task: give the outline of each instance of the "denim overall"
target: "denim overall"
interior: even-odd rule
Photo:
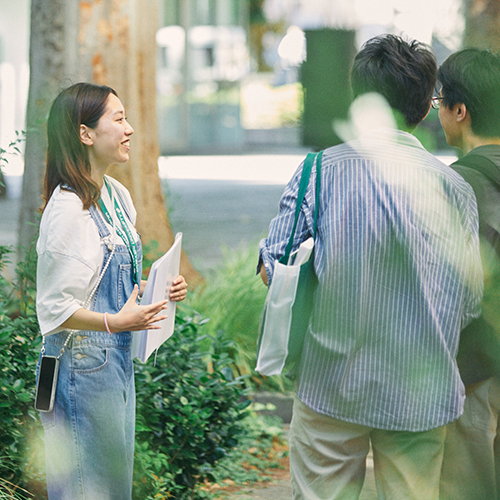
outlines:
[[[133,364],[131,356],[132,332],[110,333],[91,331],[75,331],[61,358],[56,396],[53,412],[40,412],[45,435],[47,482],[49,500],[131,500],[135,422],[135,393]],[[88,309],[99,312],[117,313],[123,306],[133,290],[133,267],[129,251],[125,245],[115,245],[113,254],[109,245],[110,232],[98,210],[92,205],[90,213],[98,228],[101,239],[105,244],[103,268],[112,257]],[[58,356],[67,338],[68,332],[64,331],[44,338],[45,354]],[[142,262],[141,244],[137,241],[137,251],[141,268]]]

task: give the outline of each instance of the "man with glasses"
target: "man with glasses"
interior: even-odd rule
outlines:
[[[466,387],[466,400],[463,417],[448,426],[443,464],[440,495],[442,500],[494,500],[500,498],[498,484],[500,477],[500,435],[499,431],[500,389],[498,378],[500,374],[500,127],[500,56],[487,50],[466,49],[451,55],[439,69],[438,80],[441,86],[440,97],[434,99],[433,105],[439,107],[439,116],[448,144],[461,149],[465,155],[451,166],[474,188],[478,204],[480,241],[485,283],[482,315],[465,328],[461,335],[458,359],[459,370]]]
[[[389,34],[368,41],[355,58],[350,76],[354,95],[352,130],[359,130],[358,138],[323,151],[314,260],[318,283],[299,370],[290,434],[290,466],[294,500],[358,499],[363,485],[368,451],[371,443],[379,499],[437,500],[445,434],[445,425],[461,416],[465,396],[455,359],[461,326],[479,314],[482,286],[477,223],[477,208],[472,189],[458,174],[428,153],[411,133],[428,113],[437,77],[437,65],[433,54],[425,45]],[[264,282],[272,281],[275,261],[283,256],[294,223],[297,194],[302,171],[300,166],[283,193],[278,214],[271,223],[268,237],[260,243],[260,271]],[[317,170],[314,166],[296,227],[294,249],[313,234]]]

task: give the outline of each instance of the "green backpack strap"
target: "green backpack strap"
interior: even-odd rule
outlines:
[[[487,178],[496,185],[500,185],[500,172],[499,168],[493,161],[486,157],[482,155],[476,154],[468,154],[458,160],[451,165],[452,169],[454,165],[460,166],[464,166],[475,170],[479,172]]]
[[[318,211],[321,177],[321,162],[323,151],[316,153],[309,153],[305,159],[298,192],[294,224],[284,255],[280,260],[280,262],[286,264],[288,261],[292,248],[298,220],[309,182],[312,169],[315,160],[316,158],[316,182],[315,205],[313,233],[314,240],[316,236],[316,232]]]

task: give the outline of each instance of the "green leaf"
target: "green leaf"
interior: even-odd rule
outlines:
[[[15,381],[12,387],[12,388],[14,392],[18,392],[23,389],[26,383],[24,380],[20,379],[19,379]]]

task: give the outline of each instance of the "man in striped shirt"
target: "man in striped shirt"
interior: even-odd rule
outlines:
[[[323,153],[314,267],[319,281],[300,366],[290,437],[290,462],[294,499],[358,499],[364,480],[366,458],[371,442],[379,498],[437,500],[446,424],[458,418],[463,411],[464,389],[455,360],[460,330],[479,314],[482,291],[482,275],[478,238],[477,207],[472,189],[458,174],[428,153],[411,133],[429,111],[438,68],[433,54],[424,45],[388,35],[367,41],[354,60],[351,76],[354,97],[352,122],[356,125],[360,136]],[[274,262],[283,255],[294,220],[295,204],[302,169],[301,165],[287,186],[281,200],[279,213],[270,224],[269,236],[260,243],[260,272],[265,282],[272,281]],[[316,173],[314,167],[297,226],[294,249],[312,234],[315,199]]]

